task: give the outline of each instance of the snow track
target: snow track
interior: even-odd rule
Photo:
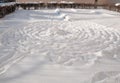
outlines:
[[[24,14],[30,14],[25,19],[23,14],[20,14],[24,17],[23,18],[17,17],[13,18],[13,23],[15,21],[14,20],[20,18],[20,23],[23,19],[24,22],[27,21],[27,24],[18,28],[15,27],[4,30],[0,32],[0,76],[5,75],[3,74],[12,64],[18,64],[14,66],[13,65],[13,70],[18,71],[13,74],[19,73],[20,74],[23,70],[27,71],[33,67],[35,66],[36,71],[29,72],[32,73],[38,73],[37,76],[39,73],[39,76],[44,77],[44,73],[45,74],[48,80],[45,79],[43,83],[53,83],[53,81],[48,81],[53,77],[48,75],[53,75],[54,79],[54,82],[59,83],[64,83],[64,81],[65,80],[68,83],[73,83],[75,79],[75,83],[119,83],[120,81],[120,70],[119,72],[120,64],[120,29],[110,28],[94,22],[90,21],[91,20],[85,21],[74,21],[74,18],[80,19],[81,18],[85,18],[81,16],[80,18],[74,17],[74,15],[77,15],[83,12],[86,13],[88,12],[84,10],[81,11],[77,10],[71,9],[72,14],[70,14],[64,10],[57,9],[51,12],[46,11],[41,13],[38,11],[33,11],[27,12]],[[94,10],[89,12],[91,15],[96,13],[100,15],[102,13],[98,13],[100,12]],[[74,80],[68,81],[68,80],[69,74],[70,76],[75,78]],[[3,82],[1,77],[0,78],[0,82],[7,83],[9,83],[7,81]],[[63,73],[63,71],[67,71],[68,76]],[[24,61],[20,63],[15,63],[20,60]],[[22,68],[17,70],[15,67]],[[107,17],[115,17],[111,15]],[[9,26],[11,22],[5,26]],[[39,69],[39,66],[44,68]],[[46,71],[42,73],[40,71]],[[50,72],[56,72],[54,73],[50,74],[52,73]],[[42,80],[44,79],[40,79],[40,81]],[[16,23],[19,22],[18,20]],[[88,75],[91,74],[92,72],[92,75]],[[75,75],[77,78],[74,77]],[[63,79],[64,77],[64,80],[59,79]],[[9,22],[8,19],[7,22]],[[21,25],[23,24],[18,24]],[[34,79],[34,74],[33,77]]]
[[[2,62],[0,63],[5,62],[1,60],[6,60],[6,58],[14,57],[13,56],[15,51],[18,52],[18,50],[23,52],[25,50],[26,53],[34,52],[35,49],[38,52],[34,54],[40,54],[45,52],[47,54],[44,56],[40,56],[48,58],[49,62],[55,63],[56,64],[73,66],[77,66],[81,68],[90,65],[94,65],[95,63],[99,58],[99,56],[97,53],[101,52],[101,56],[100,57],[108,57],[105,59],[118,59],[119,61],[120,37],[120,33],[118,30],[107,28],[104,26],[94,23],[84,21],[68,22],[61,22],[55,21],[53,25],[47,21],[46,22],[40,21],[42,22],[36,22],[31,24],[26,27],[17,29],[12,29],[12,30],[8,32],[3,34],[1,44],[2,42],[3,47],[1,47],[1,53],[4,55],[0,57],[1,61]],[[43,23],[47,23],[48,26],[47,26]],[[103,62],[101,59],[103,58],[100,58],[101,62]],[[21,48],[22,46],[22,50]],[[9,57],[8,56],[9,53]]]

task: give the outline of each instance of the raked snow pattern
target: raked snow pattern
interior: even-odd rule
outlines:
[[[0,71],[2,75],[13,63],[23,58],[31,55],[34,56],[40,56],[40,60],[41,62],[45,62],[46,65],[56,65],[64,67],[68,67],[76,69],[85,69],[94,67],[94,65],[106,64],[107,65],[113,65],[120,66],[120,31],[117,29],[112,28],[108,28],[102,25],[93,22],[85,21],[75,21],[71,22],[67,20],[63,21],[59,21],[61,19],[64,20],[66,15],[64,13],[58,20],[58,21],[53,20],[51,22],[47,21],[40,21],[38,22],[36,21],[32,23],[27,25],[26,27],[16,28],[11,28],[2,33],[0,37],[0,45],[1,43],[0,50]],[[120,81],[120,72],[118,71],[112,71],[104,72],[100,72],[95,74],[90,80],[83,82],[84,83],[95,83],[119,83]],[[58,8],[55,12],[59,13]]]
[[[26,45],[28,46],[23,48],[28,48],[31,52],[39,54],[45,52],[46,54],[42,57],[46,57],[45,60],[47,60],[50,62],[57,64],[73,66],[86,67],[92,65],[96,64],[95,63],[99,58],[100,57],[106,57],[106,59],[113,59],[113,62],[116,58],[118,63],[119,63],[119,54],[120,46],[119,48],[120,40],[119,35],[120,37],[119,31],[113,29],[109,29],[101,25],[95,24],[96,23],[84,22],[85,21],[80,22],[76,21],[78,22],[54,22],[53,26],[48,21],[48,23],[46,22],[49,27],[44,27],[46,26],[45,24],[41,22],[35,23],[26,27],[23,29],[22,29],[24,33],[24,37],[26,34],[26,38],[25,42],[21,42]],[[51,27],[49,26],[51,25]]]
[[[1,46],[1,51],[0,53],[3,54],[0,58],[1,63],[6,63],[6,58],[13,57],[14,57],[14,61],[17,58],[22,57],[24,57],[20,55],[26,55],[24,54],[31,55],[37,55],[41,56],[41,60],[44,60],[48,62],[48,63],[45,64],[50,64],[50,63],[59,65],[70,66],[80,68],[86,68],[91,67],[95,64],[100,63],[105,63],[113,65],[116,63],[119,64],[120,59],[119,55],[120,55],[119,49],[120,51],[120,31],[108,28],[107,28],[104,26],[93,23],[88,22],[84,21],[70,22],[52,22],[56,24],[50,25],[52,24],[46,21],[45,23],[47,23],[48,27],[41,21],[42,22],[36,22],[27,26],[27,27],[22,28],[18,28],[10,30],[10,31],[3,34],[1,40],[2,40],[1,43],[3,46]],[[18,56],[13,56],[17,54]],[[10,61],[9,58],[8,61]],[[110,63],[109,61],[110,58]]]

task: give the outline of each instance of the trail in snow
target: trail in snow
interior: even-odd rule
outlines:
[[[47,59],[51,62],[56,63],[54,64],[71,65],[76,65],[80,67],[87,65],[90,63],[95,64],[95,60],[97,62],[98,58],[100,62],[107,62],[107,60],[106,59],[111,59],[111,61],[110,63],[114,62],[114,61],[119,63],[119,48],[120,40],[119,35],[120,37],[119,31],[112,29],[107,29],[104,26],[93,23],[81,21],[77,22],[52,22],[55,24],[51,25],[52,24],[46,21],[45,23],[47,23],[47,27],[42,21],[37,23],[31,24],[27,27],[22,28],[14,30],[14,31],[9,33],[9,32],[3,36],[3,40],[2,44],[6,43],[5,44],[6,46],[5,47],[9,46],[17,48],[14,46],[18,45],[18,47],[21,47],[25,49],[26,48],[29,52],[27,53],[33,52],[33,56],[34,54],[34,50],[38,52],[36,54],[44,53],[45,51],[46,55],[46,61]],[[102,57],[106,58],[105,60],[99,59],[99,54],[97,53],[101,52],[101,56],[100,57]],[[12,33],[15,35],[8,35]],[[13,32],[17,32],[17,34],[15,33]],[[17,35],[17,37],[14,36]],[[7,42],[6,40],[7,37]],[[14,44],[12,43],[15,42]],[[117,59],[116,61],[114,60]]]
[[[0,33],[0,74],[3,74],[12,64],[16,64],[16,62],[24,58],[25,57],[27,58],[29,63],[33,65],[45,66],[47,70],[52,65],[53,69],[54,72],[54,68],[58,68],[62,67],[63,71],[67,68],[73,72],[77,69],[81,70],[77,72],[80,74],[81,73],[80,71],[82,71],[82,75],[77,75],[78,76],[86,75],[87,76],[86,72],[93,72],[92,76],[88,77],[83,76],[83,79],[78,80],[79,78],[76,78],[78,81],[77,82],[74,78],[71,82],[71,83],[75,80],[77,83],[81,82],[82,83],[115,83],[120,82],[120,70],[119,72],[120,64],[119,66],[120,60],[120,31],[119,29],[109,28],[105,26],[98,24],[88,20],[83,20],[81,21],[83,14],[87,16],[89,14],[93,15],[99,19],[98,15],[100,15],[100,17],[114,17],[116,16],[109,14],[108,16],[106,13],[102,13],[99,11],[92,10],[87,14],[88,11],[84,10],[80,10],[82,11],[72,9],[68,12],[65,10],[55,9],[57,10],[47,11],[30,11],[29,14],[26,12],[18,15],[23,16],[23,18],[18,17],[14,16],[9,17],[9,20],[12,20],[14,23],[14,20],[27,21],[27,22],[26,26],[21,27],[17,28],[15,27],[11,28],[7,28],[5,31]],[[23,71],[26,67],[27,63],[24,63],[24,59],[22,65]],[[91,17],[83,17],[87,19],[93,18]],[[24,18],[24,15],[28,15],[27,14],[29,15]],[[76,18],[80,20],[74,21]],[[15,67],[12,68],[17,71]],[[57,77],[57,72],[55,70],[56,74],[55,74]],[[108,67],[109,68],[104,68],[104,66]],[[37,70],[38,73],[41,70]],[[76,76],[76,74],[73,74],[73,76]],[[44,83],[48,83],[49,80]],[[80,17],[75,17],[75,16],[79,16]],[[63,73],[63,77],[65,76]],[[7,22],[9,22],[8,19]],[[13,18],[10,17],[15,17]],[[39,63],[44,63],[42,64]],[[119,67],[117,68],[114,67]],[[68,79],[63,79],[66,80]]]

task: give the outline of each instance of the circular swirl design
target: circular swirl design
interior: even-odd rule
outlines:
[[[35,22],[30,24],[26,27],[21,28],[17,28],[8,32],[7,33],[3,35],[2,40],[3,45],[11,47],[14,47],[14,50],[18,50],[13,54],[25,55],[33,55],[33,56],[37,55],[41,56],[41,60],[49,61],[48,62],[48,63],[64,65],[69,66],[74,66],[87,67],[92,65],[99,61],[103,62],[105,62],[100,60],[102,60],[101,57],[106,57],[107,61],[109,59],[118,59],[117,61],[119,60],[119,56],[120,52],[119,53],[120,47],[120,31],[116,30],[117,29],[108,28],[106,27],[95,23],[84,21],[69,22],[63,21],[65,22],[55,21],[51,22],[47,21],[46,22],[42,21],[40,22]]]

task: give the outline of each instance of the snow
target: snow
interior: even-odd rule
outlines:
[[[48,2],[51,3],[57,3],[57,1],[50,1],[52,2]]]
[[[66,1],[60,1],[60,3],[69,3]]]
[[[41,83],[39,82],[46,83],[119,83],[120,81],[120,24],[120,15],[119,13],[106,10],[102,9],[72,9],[46,9],[42,10],[19,10],[14,13],[9,15],[4,18],[0,19],[0,83]]]
[[[120,3],[116,3],[115,6],[120,6]]]
[[[15,5],[17,3],[15,2],[10,2],[8,3],[0,3],[0,6],[6,6]]]

